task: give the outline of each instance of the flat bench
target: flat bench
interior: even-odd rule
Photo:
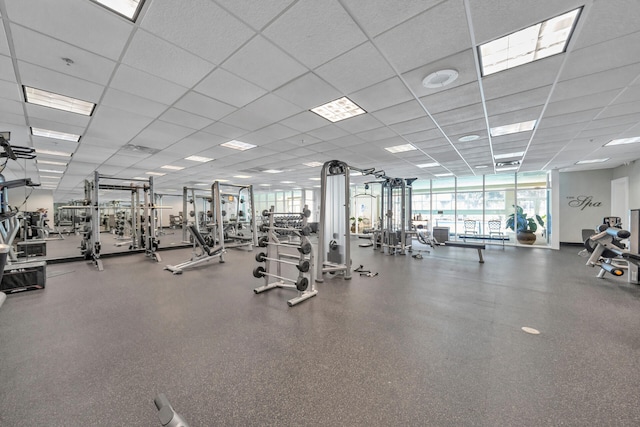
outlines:
[[[486,249],[486,245],[479,243],[474,243],[458,242],[446,241],[443,246],[457,247],[466,248],[477,249],[479,258],[479,263],[484,263],[483,255],[482,250]]]

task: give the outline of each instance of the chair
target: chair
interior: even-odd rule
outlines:
[[[476,228],[477,221],[475,220],[464,220],[464,226],[465,234],[478,234],[477,231],[477,226]]]
[[[498,236],[502,242],[503,248],[504,246],[504,235],[502,231],[501,222],[501,220],[489,220],[488,222],[489,234],[490,239],[494,234],[498,235]]]

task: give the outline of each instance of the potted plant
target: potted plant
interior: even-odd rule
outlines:
[[[542,228],[544,225],[544,220],[537,214],[533,217],[528,217],[527,215],[520,206],[515,206],[515,212],[509,215],[506,223],[506,227],[516,232],[516,236],[519,243],[531,245],[534,244],[536,240],[536,235],[534,234],[538,227],[538,223]]]

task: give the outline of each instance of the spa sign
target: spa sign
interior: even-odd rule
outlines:
[[[568,206],[582,210],[589,207],[600,207],[602,203],[598,201],[594,201],[592,196],[581,195],[579,196],[567,196],[568,201]]]

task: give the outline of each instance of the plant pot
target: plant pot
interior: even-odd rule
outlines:
[[[536,236],[533,232],[529,231],[519,231],[517,234],[517,241],[522,244],[528,245],[532,245],[534,244],[536,240]]]

